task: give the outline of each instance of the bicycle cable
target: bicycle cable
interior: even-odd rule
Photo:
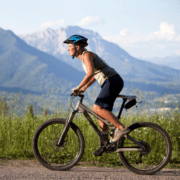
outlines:
[[[71,107],[74,111],[76,109],[72,106],[75,106],[74,102],[74,98],[77,96],[75,96],[72,94],[71,93],[70,103],[67,113],[65,117],[67,118],[65,118],[66,120],[69,116],[69,114]],[[82,112],[78,112],[76,113],[80,113]]]

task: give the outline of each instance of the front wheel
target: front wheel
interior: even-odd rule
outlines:
[[[165,130],[158,125],[150,122],[140,122],[134,124],[129,127],[132,130],[129,134],[132,138],[141,143],[144,147],[143,151],[120,152],[118,153],[122,163],[131,171],[138,174],[146,175],[150,175],[155,173],[161,170],[168,162],[171,156],[171,144],[170,139],[168,135]],[[137,147],[138,145],[134,143],[127,138],[123,138],[119,143],[118,146],[119,148],[128,147]]]
[[[40,125],[37,129],[33,137],[32,145],[33,149],[33,152],[37,160],[44,166],[49,169],[54,170],[67,170],[71,168],[77,164],[81,158],[83,154],[84,150],[84,139],[82,134],[79,128],[73,123],[70,124],[70,127],[64,141],[62,146],[58,147],[57,143],[65,127],[66,119],[57,118],[56,119],[52,119],[45,122]]]

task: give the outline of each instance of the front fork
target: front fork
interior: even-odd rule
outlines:
[[[65,127],[61,136],[59,139],[59,140],[56,145],[59,147],[63,145],[64,140],[67,134],[70,127],[70,123],[71,123],[75,115],[78,111],[76,110],[74,110],[71,114],[69,118],[69,119],[66,120],[66,122]]]

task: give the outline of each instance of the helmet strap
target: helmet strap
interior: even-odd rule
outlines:
[[[76,55],[77,51],[75,44],[73,44],[75,49],[75,52],[73,56],[72,57],[73,60]],[[79,50],[83,48],[84,47],[79,47],[81,48],[77,50]]]
[[[75,52],[73,56],[72,57],[73,60],[76,55],[77,50],[75,44],[73,44],[75,49]]]

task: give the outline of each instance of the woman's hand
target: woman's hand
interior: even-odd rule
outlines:
[[[72,93],[75,95],[77,95],[80,90],[79,86],[77,87],[72,89]]]

